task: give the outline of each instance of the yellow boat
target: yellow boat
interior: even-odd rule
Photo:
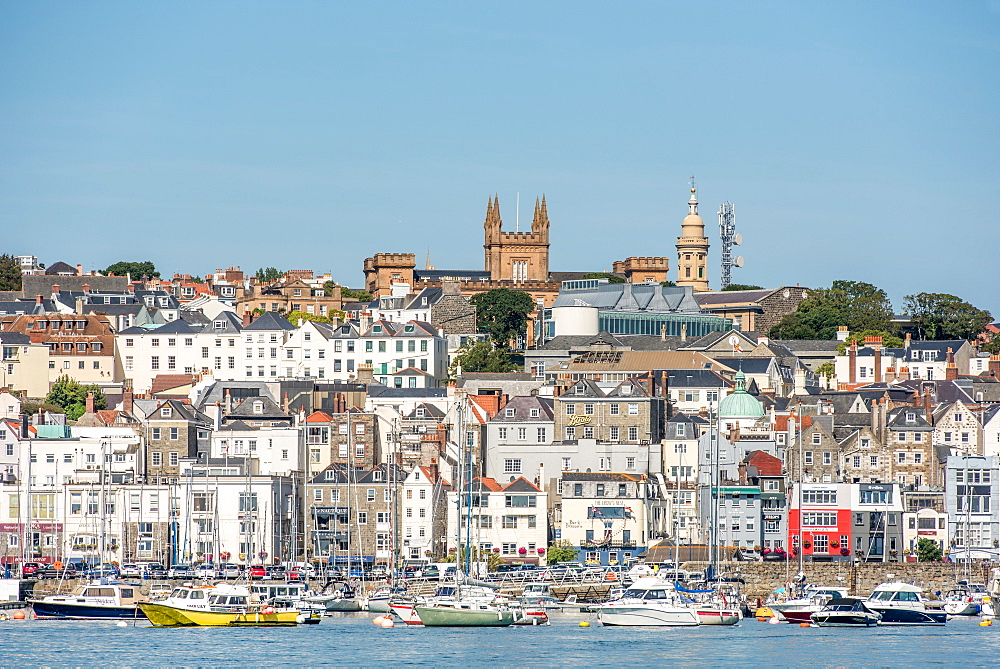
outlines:
[[[293,608],[278,608],[256,600],[245,586],[219,584],[215,586],[181,586],[174,588],[168,597],[159,601],[141,602],[139,606],[154,626],[296,626],[300,611]]]

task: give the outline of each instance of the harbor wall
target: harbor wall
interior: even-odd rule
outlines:
[[[904,563],[856,563],[842,562],[820,563],[805,562],[803,570],[808,583],[819,585],[848,587],[852,596],[867,596],[879,584],[894,580],[908,582],[923,588],[925,596],[934,600],[936,592],[944,593],[953,588],[957,580],[966,579],[971,582],[989,584],[993,564],[964,565],[944,562]],[[719,573],[725,576],[738,576],[745,580],[743,591],[750,598],[765,598],[779,588],[784,587],[794,579],[799,569],[798,562],[730,562],[719,568]],[[681,568],[691,571],[704,571],[708,566],[708,562],[686,562]]]

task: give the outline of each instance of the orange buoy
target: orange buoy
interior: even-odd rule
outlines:
[[[807,628],[811,626],[811,623],[806,623],[804,622],[799,624],[800,627]]]
[[[26,616],[25,612],[22,610],[17,610],[12,614],[12,618],[16,620],[23,620],[27,617]]]
[[[616,580],[617,576],[615,571],[609,571],[606,576],[607,580],[612,580],[610,581]]]
[[[766,622],[768,618],[764,617],[758,617],[755,619],[759,622]]]

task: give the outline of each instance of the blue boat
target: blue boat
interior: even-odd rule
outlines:
[[[72,593],[52,595],[30,600],[36,618],[43,619],[146,619],[145,615],[138,606],[140,599],[137,586],[120,583],[103,581],[78,586]]]

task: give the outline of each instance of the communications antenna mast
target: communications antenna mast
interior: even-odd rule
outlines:
[[[742,245],[742,235],[735,232],[735,208],[732,203],[726,202],[721,205],[718,213],[719,217],[720,234],[722,250],[721,255],[721,284],[720,288],[724,289],[732,283],[731,271],[733,267],[741,267],[745,264],[742,256],[732,257],[732,245]]]

